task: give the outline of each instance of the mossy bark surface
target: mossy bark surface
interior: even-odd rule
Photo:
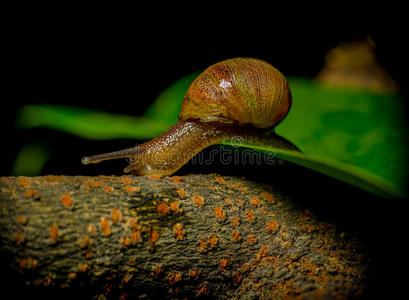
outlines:
[[[67,293],[86,298],[131,299],[140,298],[193,298],[197,297],[226,298],[284,298],[289,297],[330,299],[358,297],[365,289],[369,263],[368,248],[353,234],[339,230],[335,224],[322,220],[311,210],[304,207],[275,187],[237,177],[211,174],[165,177],[104,176],[92,177],[70,176],[4,177],[0,179],[0,253],[3,267],[1,271],[14,288],[46,294],[50,292]]]

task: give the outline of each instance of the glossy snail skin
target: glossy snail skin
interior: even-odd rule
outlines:
[[[130,165],[125,168],[125,172],[132,172],[137,175],[170,175],[179,169],[196,154],[208,146],[239,137],[244,143],[262,146],[271,146],[276,148],[298,150],[294,145],[269,130],[280,122],[287,114],[291,105],[291,94],[284,76],[276,69],[264,61],[250,58],[236,58],[220,62],[209,67],[192,82],[183,100],[178,122],[158,137],[139,146],[115,152],[83,158],[83,164],[96,163],[104,160],[120,158],[130,158]]]

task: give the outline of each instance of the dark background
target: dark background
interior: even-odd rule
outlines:
[[[325,53],[342,42],[358,40],[371,37],[376,44],[376,53],[379,61],[400,85],[403,98],[407,102],[407,89],[404,83],[406,54],[403,26],[385,21],[386,16],[374,16],[368,19],[354,18],[347,14],[337,18],[324,14],[300,20],[293,16],[283,20],[274,19],[281,12],[259,15],[257,10],[227,17],[215,10],[205,14],[167,15],[147,14],[142,8],[132,11],[133,15],[125,16],[88,10],[84,13],[80,8],[75,11],[60,9],[52,13],[32,14],[28,11],[12,20],[6,28],[7,39],[2,43],[8,54],[2,57],[6,67],[1,124],[4,129],[2,138],[1,175],[9,175],[16,154],[26,142],[45,141],[53,154],[42,174],[90,175],[103,174],[121,174],[126,161],[114,161],[92,166],[82,166],[80,160],[83,155],[103,153],[133,146],[136,141],[128,140],[106,141],[90,141],[47,129],[33,129],[21,131],[14,128],[16,112],[22,105],[32,103],[47,103],[88,107],[117,113],[137,115],[142,114],[159,93],[175,80],[224,59],[241,56],[254,57],[268,61],[286,75],[314,77],[323,66]],[[282,166],[254,168],[247,166],[225,167],[218,165],[201,168],[200,172],[217,172],[223,174],[245,175],[252,179],[263,180],[278,186],[286,193],[300,200],[301,204],[329,219],[338,223],[341,229],[356,232],[369,243],[373,252],[374,262],[369,295],[397,295],[405,284],[399,274],[405,256],[401,247],[404,238],[405,218],[404,202],[388,202],[327,177],[285,162]],[[199,172],[196,166],[186,166],[178,172]]]

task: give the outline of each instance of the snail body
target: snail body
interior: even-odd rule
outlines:
[[[130,165],[125,168],[125,172],[132,172],[137,175],[170,175],[179,169],[196,154],[210,145],[217,144],[238,136],[245,143],[263,146],[296,150],[295,146],[269,130],[282,121],[287,114],[291,106],[291,94],[286,80],[280,72],[269,64],[261,60],[250,58],[236,58],[226,60],[210,66],[192,82],[183,100],[178,122],[158,137],[139,146],[114,152],[82,158],[83,164],[96,163],[104,160],[120,158],[130,158]]]

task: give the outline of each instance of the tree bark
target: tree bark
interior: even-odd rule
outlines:
[[[333,224],[320,220],[314,212],[306,209],[274,187],[236,177],[211,174],[166,177],[102,176],[97,177],[63,176],[21,177],[4,177],[0,179],[0,248],[3,267],[1,272],[9,289],[37,293],[70,293],[81,298],[115,299],[156,298],[193,298],[197,297],[226,298],[284,298],[288,297],[329,299],[358,297],[364,290],[368,273],[369,259],[366,246],[353,234],[342,232]]]

